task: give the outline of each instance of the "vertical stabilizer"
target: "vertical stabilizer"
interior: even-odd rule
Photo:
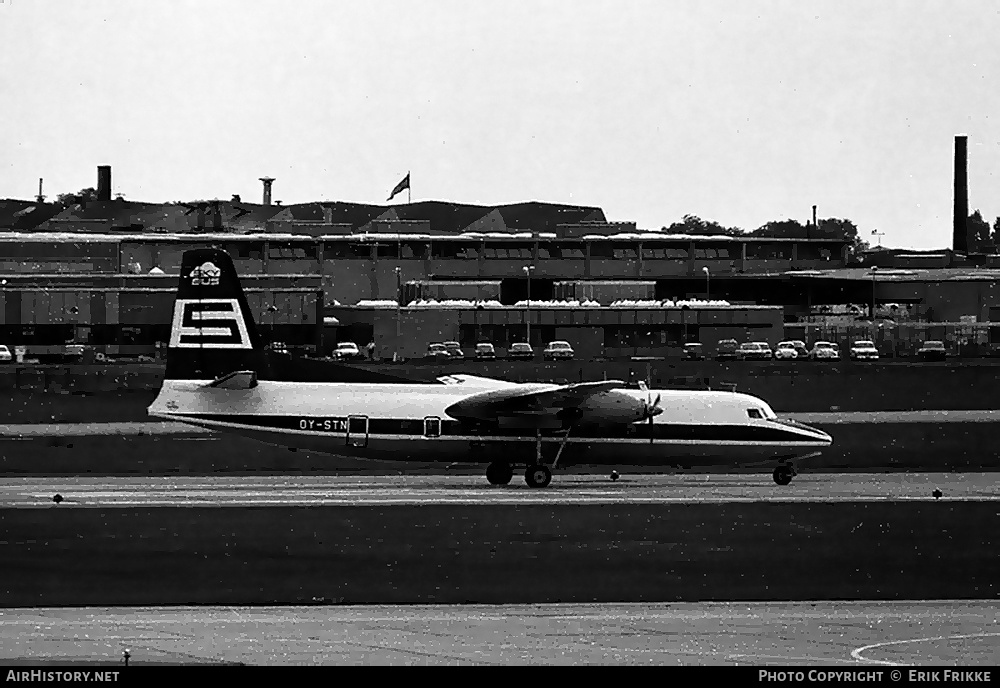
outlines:
[[[214,379],[237,370],[257,370],[261,362],[262,345],[255,323],[230,255],[218,249],[197,249],[183,253],[179,284],[173,310],[171,333],[167,351],[166,379]]]

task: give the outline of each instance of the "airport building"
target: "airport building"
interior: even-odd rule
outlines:
[[[230,253],[243,279],[257,318],[268,339],[328,352],[338,341],[375,342],[380,357],[420,355],[432,341],[455,340],[467,346],[486,339],[501,347],[530,335],[533,344],[566,338],[584,355],[662,355],[690,340],[711,344],[722,338],[776,342],[788,332],[811,340],[808,327],[828,319],[821,311],[830,304],[856,304],[858,318],[890,319],[899,313],[916,322],[977,324],[993,333],[1000,320],[1000,263],[996,256],[972,256],[958,252],[852,255],[848,240],[675,234],[638,230],[634,223],[609,221],[600,208],[534,202],[496,206],[427,202],[386,206],[331,202],[285,205],[271,201],[270,184],[260,205],[239,200],[160,204],[111,199],[110,167],[99,168],[97,197],[66,204],[10,200],[0,202],[0,343],[53,347],[72,341],[115,353],[148,353],[167,339],[171,302],[183,251],[212,245]],[[884,329],[876,334],[891,338],[899,335]]]

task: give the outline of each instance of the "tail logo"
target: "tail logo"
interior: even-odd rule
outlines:
[[[219,286],[221,271],[213,262],[208,261],[190,271],[191,286]]]
[[[252,349],[252,344],[244,317],[237,299],[177,299],[175,303],[169,348],[233,349]],[[195,272],[211,264],[207,263],[192,272],[192,280]]]

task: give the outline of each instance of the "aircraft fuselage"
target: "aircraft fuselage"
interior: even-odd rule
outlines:
[[[544,458],[551,460],[566,435],[567,422],[541,427],[530,414],[519,413],[492,423],[453,419],[445,410],[480,390],[471,385],[322,383],[259,381],[253,388],[238,390],[207,387],[211,380],[166,380],[148,413],[152,416],[237,434],[275,445],[345,457],[397,461],[485,463],[489,462],[532,463],[536,457],[536,443],[540,439]],[[740,464],[803,456],[830,446],[830,436],[813,428],[777,419],[766,403],[752,396],[728,392],[617,389],[592,396],[580,405],[559,463],[564,464],[669,466],[673,465]],[[658,397],[662,411],[651,420],[634,421],[638,409],[652,396]],[[540,408],[538,416],[551,419],[553,415]]]

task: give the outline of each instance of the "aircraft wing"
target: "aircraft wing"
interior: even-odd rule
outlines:
[[[436,378],[441,383],[449,385],[464,385],[469,388],[486,389],[500,389],[518,387],[517,383],[485,377],[466,374],[454,374]]]
[[[232,390],[245,390],[253,388],[257,386],[257,375],[255,371],[234,371],[215,380],[207,385],[208,387]]]
[[[446,413],[453,418],[462,419],[494,420],[501,416],[546,415],[562,409],[576,407],[592,396],[625,386],[625,382],[614,380],[606,381],[578,383],[567,385],[519,385],[515,387],[493,389],[473,394],[447,408]]]

